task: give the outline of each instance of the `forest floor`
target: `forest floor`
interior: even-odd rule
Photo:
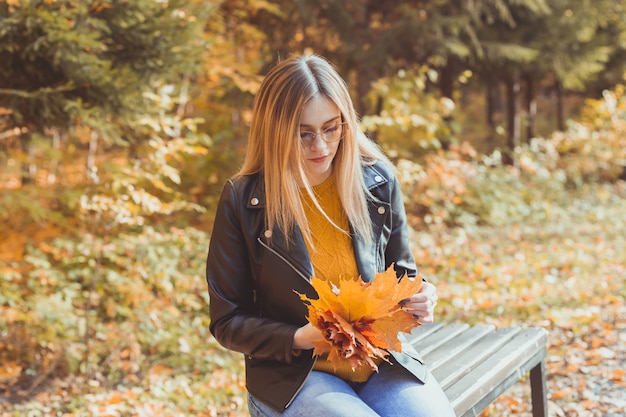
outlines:
[[[450,322],[486,322],[498,326],[521,325],[544,327],[549,333],[547,364],[547,382],[550,416],[587,417],[613,417],[626,416],[626,183],[615,186],[593,186],[573,198],[566,207],[554,207],[551,217],[536,222],[498,227],[479,227],[417,234],[418,262],[426,273],[431,272],[437,275],[440,301],[438,312],[441,319]],[[483,416],[531,416],[529,381],[521,381],[503,395],[484,412]]]
[[[412,238],[417,261],[423,273],[438,286],[440,300],[436,313],[441,322],[489,323],[499,327],[515,325],[544,327],[549,333],[547,364],[547,383],[550,417],[623,417],[626,407],[626,182],[617,184],[591,186],[573,195],[568,205],[553,208],[548,218],[500,227],[477,226],[451,229],[443,227],[413,233]],[[205,351],[196,354],[220,356],[219,366],[211,369],[170,369],[155,365],[132,386],[103,388],[92,386],[80,376],[65,374],[56,378],[52,375],[26,398],[15,401],[13,397],[0,395],[0,417],[17,416],[182,416],[237,417],[247,416],[241,356],[224,351],[212,340]],[[483,416],[531,416],[529,383],[521,381],[502,395],[496,402],[484,411]],[[165,392],[180,392],[166,401],[156,400]],[[87,403],[89,411],[77,411]],[[67,411],[58,413],[59,404]]]

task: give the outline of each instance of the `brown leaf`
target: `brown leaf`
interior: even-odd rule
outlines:
[[[421,280],[404,276],[399,282],[392,266],[384,272],[377,274],[372,282],[366,283],[359,279],[339,279],[338,286],[313,276],[311,282],[320,298],[310,300],[306,295],[300,294],[300,298],[308,304],[308,321],[322,332],[324,339],[314,343],[314,354],[319,355],[328,352],[328,360],[336,367],[343,361],[348,361],[353,369],[362,364],[366,364],[376,371],[378,367],[372,358],[387,359],[389,350],[401,350],[401,343],[398,339],[398,332],[407,332],[418,326],[419,322],[408,313],[403,310],[399,302],[416,294],[421,287]]]

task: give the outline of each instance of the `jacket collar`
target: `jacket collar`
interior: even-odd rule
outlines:
[[[302,275],[309,277],[313,274],[313,267],[302,235],[297,225],[292,241],[288,243],[285,235],[277,228],[271,232],[264,227],[259,239],[266,246],[281,256]],[[375,251],[376,245],[365,245],[358,236],[354,236],[353,244],[359,271],[363,278],[369,280],[377,272]],[[248,209],[256,211],[264,217],[264,211],[266,204],[263,173],[258,173],[248,195],[246,205]],[[371,193],[377,188],[389,182],[388,176],[378,167],[374,165],[363,165],[363,171],[365,186]],[[375,237],[380,235],[384,218],[379,210],[382,205],[388,209],[388,203],[380,201],[368,203]],[[264,224],[266,219],[258,219]]]
[[[366,188],[371,191],[375,188],[385,184],[389,181],[386,175],[385,175],[374,165],[367,165],[363,167],[363,172],[365,184]]]
[[[248,196],[246,204],[248,209],[264,209],[266,205],[266,200],[264,186],[264,177],[262,173],[258,173],[257,176],[254,187],[252,187],[251,192]],[[375,188],[385,184],[389,181],[386,175],[384,175],[382,171],[374,165],[363,165],[363,175],[366,188],[371,191]]]

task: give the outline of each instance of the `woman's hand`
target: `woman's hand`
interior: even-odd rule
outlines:
[[[436,287],[431,283],[425,282],[418,293],[411,297],[400,302],[405,311],[412,314],[418,320],[420,324],[429,324],[434,322],[434,311],[438,298],[436,292]]]
[[[311,323],[307,323],[306,325],[299,328],[294,335],[293,348],[296,349],[311,349],[314,347],[313,342],[324,338],[320,330],[312,325]]]

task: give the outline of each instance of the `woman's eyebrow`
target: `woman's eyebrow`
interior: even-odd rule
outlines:
[[[326,125],[332,122],[337,121],[337,119],[341,119],[341,115],[339,115],[326,121],[322,123],[322,126]],[[313,128],[314,126],[306,124],[299,124],[300,128]]]

